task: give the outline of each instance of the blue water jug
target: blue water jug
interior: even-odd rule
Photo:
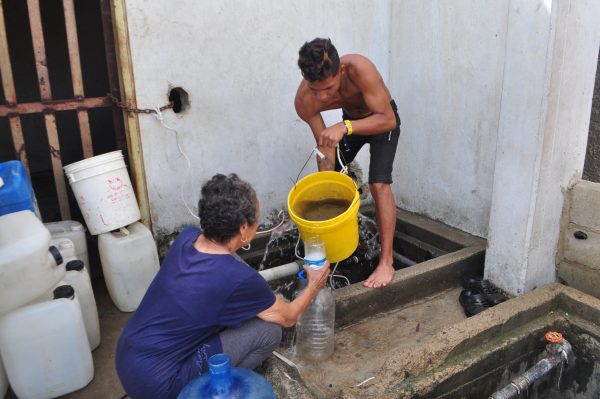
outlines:
[[[215,354],[208,359],[209,373],[206,373],[191,381],[179,394],[178,399],[246,399],[250,398],[255,399],[275,399],[276,397],[271,386],[268,381],[258,374],[252,371],[241,368],[231,367],[228,356],[224,354]]]
[[[15,160],[0,163],[0,216],[7,214],[24,210],[29,210],[35,213],[35,203],[33,191],[30,178],[21,161]]]

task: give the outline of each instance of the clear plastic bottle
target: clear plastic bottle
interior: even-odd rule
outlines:
[[[310,268],[314,270],[318,270],[324,267],[326,263],[326,251],[324,242],[321,238],[317,236],[313,236],[308,238],[303,241],[305,254],[304,259],[305,264]]]
[[[332,290],[328,287],[324,287],[318,293],[298,322],[296,326],[296,353],[300,358],[311,361],[322,361],[327,359],[334,353],[334,334],[335,312],[335,302]]]
[[[178,396],[179,399],[275,399],[276,397],[270,384],[266,379],[257,373],[243,368],[231,367],[228,356],[224,354],[215,354],[208,359],[209,372],[202,375],[191,381],[181,392]]]

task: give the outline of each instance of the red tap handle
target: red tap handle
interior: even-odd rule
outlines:
[[[561,333],[552,331],[550,331],[545,334],[545,338],[548,342],[555,343],[560,343],[563,339],[563,337]]]

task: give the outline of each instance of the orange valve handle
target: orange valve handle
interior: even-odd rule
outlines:
[[[550,331],[545,334],[545,338],[548,342],[555,343],[560,343],[563,339],[563,337],[561,333],[552,331]]]

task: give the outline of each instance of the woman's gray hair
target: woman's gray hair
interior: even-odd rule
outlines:
[[[202,186],[200,199],[198,203],[198,215],[200,219],[200,226],[204,235],[208,238],[220,243],[226,243],[239,232],[239,228],[245,223],[252,225],[257,222],[257,212],[256,207],[257,199],[255,191],[250,184],[240,179],[237,175],[233,173],[227,176],[218,173]]]

